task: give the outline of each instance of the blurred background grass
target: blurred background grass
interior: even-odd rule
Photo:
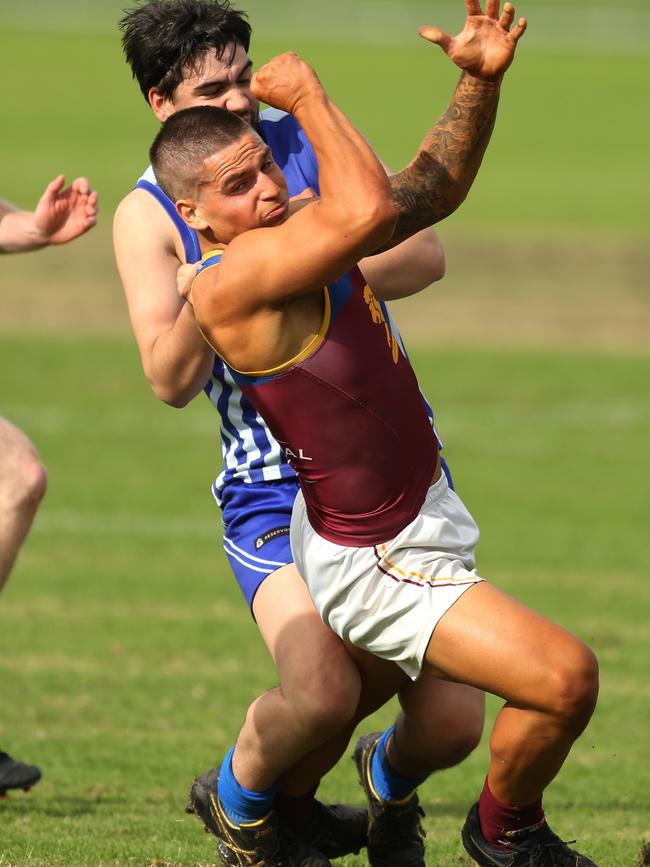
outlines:
[[[29,209],[51,176],[87,174],[100,193],[102,212],[98,229],[68,247],[0,259],[0,410],[36,441],[50,472],[50,490],[0,605],[0,744],[45,768],[45,779],[29,797],[14,796],[0,807],[0,866],[203,865],[213,850],[182,811],[186,781],[229,746],[249,699],[274,681],[273,671],[233,583],[219,545],[219,522],[207,488],[219,464],[213,410],[201,399],[180,413],[158,404],[142,377],[111,252],[110,227],[113,209],[141,173],[156,125],[122,59],[116,26],[124,2],[0,2],[0,39],[5,131],[0,139],[1,195]],[[643,722],[648,710],[648,481],[650,470],[650,378],[648,276],[650,269],[650,124],[648,117],[650,14],[646,0],[547,2],[517,8],[531,23],[504,86],[497,128],[475,187],[461,210],[438,228],[447,250],[448,275],[440,285],[394,306],[425,389],[434,403],[457,483],[482,528],[480,568],[521,598],[592,643],[603,667],[603,692],[597,715],[547,799],[559,833],[580,838],[602,867],[632,867],[647,831],[650,749]],[[463,2],[327,2],[251,0],[246,6],[256,33],[251,53],[257,64],[287,47],[302,52],[390,166],[404,165],[429,125],[445,108],[457,75],[440,50],[416,38],[417,25],[434,22],[453,32],[463,24]],[[485,745],[461,767],[423,788],[432,864],[463,865],[457,830],[485,772]],[[325,798],[360,800],[347,761],[324,782]],[[387,709],[369,725],[385,725],[394,709]]]
[[[644,349],[649,326],[646,298],[650,227],[650,123],[646,112],[650,34],[650,11],[643,0],[632,0],[623,6],[585,0],[566,6],[555,1],[518,9],[531,23],[505,84],[496,131],[479,177],[463,207],[440,227],[448,255],[448,278],[435,291],[435,307],[430,295],[401,306],[400,317],[406,336],[426,344],[431,340],[428,325],[432,314],[449,325],[435,340],[452,342],[460,332],[481,344],[572,343]],[[115,23],[125,3],[112,0],[90,4],[30,2],[14,5],[2,0],[0,11],[6,133],[0,142],[2,195],[28,208],[55,173],[87,174],[101,194],[102,213],[98,230],[73,247],[3,262],[3,278],[8,287],[0,298],[0,328],[73,327],[80,318],[86,330],[129,329],[108,243],[113,208],[141,173],[157,126],[122,58]],[[396,169],[405,164],[433,120],[445,109],[457,73],[436,46],[427,45],[415,35],[418,24],[431,21],[456,31],[463,21],[463,3],[388,2],[318,3],[252,1],[248,6],[255,33],[251,54],[258,64],[285,48],[296,48],[315,65],[329,90],[367,135],[385,161]]]

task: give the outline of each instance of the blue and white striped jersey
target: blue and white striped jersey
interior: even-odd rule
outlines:
[[[204,390],[211,402],[219,413],[223,468],[213,485],[213,493],[219,505],[224,487],[235,478],[248,484],[296,477],[295,473],[286,461],[280,447],[257,412],[244,396],[221,360],[216,356],[212,375]],[[276,109],[267,109],[260,113],[259,132],[271,149],[274,159],[284,173],[291,198],[309,190],[319,194],[317,159],[304,132],[291,115]],[[176,211],[173,203],[157,184],[153,171],[150,166],[135,185],[150,192],[167,212],[177,228],[183,243],[186,259],[190,263],[199,261],[201,254],[196,233],[185,224]],[[433,411],[423,396],[428,415],[433,425]]]

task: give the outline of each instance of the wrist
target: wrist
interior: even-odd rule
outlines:
[[[4,252],[23,252],[35,250],[45,246],[49,243],[48,239],[44,238],[37,225],[34,213],[15,209],[7,214],[2,221],[2,230],[0,234],[0,244]]]
[[[493,77],[486,77],[474,75],[465,69],[461,75],[460,81],[464,83],[475,91],[484,93],[487,95],[493,95],[499,92],[504,75],[504,71]]]
[[[299,95],[294,104],[291,113],[300,123],[303,127],[303,118],[307,123],[310,116],[318,109],[326,109],[331,105],[331,101],[325,91],[321,87],[316,87],[300,95]]]

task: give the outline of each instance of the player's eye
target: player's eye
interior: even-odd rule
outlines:
[[[236,181],[228,188],[228,192],[232,195],[237,195],[246,192],[250,188],[251,184],[251,180],[248,178],[243,178]]]

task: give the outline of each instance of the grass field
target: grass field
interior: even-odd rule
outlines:
[[[224,752],[249,700],[275,680],[260,641],[238,597],[219,545],[219,526],[207,484],[218,462],[208,401],[177,413],[155,403],[138,373],[135,352],[126,340],[14,336],[2,339],[0,362],[3,409],[37,441],[50,471],[51,490],[0,607],[1,742],[45,768],[44,781],[28,796],[14,795],[0,806],[0,865],[190,865],[212,863],[210,841],[182,811],[188,779]],[[486,575],[592,643],[602,664],[602,696],[596,716],[546,800],[561,834],[579,839],[601,866],[631,867],[647,827],[650,756],[647,739],[647,661],[650,648],[647,529],[649,515],[646,487],[650,425],[647,398],[650,358],[583,354],[450,350],[415,356],[424,387],[435,396],[458,485],[483,529],[479,563]],[[465,808],[480,787],[487,753],[483,745],[463,767],[439,776],[423,787],[432,865],[462,864],[457,834]],[[343,762],[322,786],[325,797],[359,800],[351,763]],[[390,714],[384,710],[371,725],[384,725]]]
[[[51,175],[88,173],[103,197],[100,226],[75,246],[0,260],[0,413],[20,425],[37,444],[50,473],[49,492],[0,603],[0,745],[44,768],[44,780],[29,795],[15,794],[0,804],[0,867],[206,867],[216,860],[211,841],[183,811],[188,782],[229,746],[251,698],[276,682],[272,666],[230,575],[220,544],[220,522],[208,488],[220,465],[215,420],[207,400],[177,412],[156,402],[141,373],[109,247],[112,209],[141,171],[155,126],[121,59],[112,25],[124,3],[114,0],[93,4],[31,2],[0,9],[6,133],[0,142],[3,173],[0,194],[29,207]],[[487,577],[590,642],[602,663],[601,699],[595,717],[545,801],[557,833],[574,839],[603,867],[630,867],[648,863],[650,769],[648,664],[650,415],[649,194],[647,98],[648,16],[645,0],[612,9],[604,2],[549,2],[528,12],[532,27],[506,85],[493,145],[469,201],[440,230],[447,251],[448,275],[439,287],[395,307],[422,383],[434,404],[458,487],[483,530],[478,563]],[[300,48],[389,163],[400,166],[446,101],[455,77],[442,56],[407,35],[427,19],[454,25],[453,3],[434,8],[418,0],[402,4],[358,2],[347,39],[337,38],[337,3],[327,4],[319,43],[307,37],[322,9],[311,3],[248,3],[267,40],[254,44],[258,62],[286,47]],[[421,789],[428,833],[427,865],[467,865],[457,833],[486,772],[487,739],[462,767],[436,776]],[[361,801],[351,762],[343,761],[322,784],[323,799]],[[395,710],[389,706],[367,724],[384,727]],[[360,867],[363,857],[337,863]]]

